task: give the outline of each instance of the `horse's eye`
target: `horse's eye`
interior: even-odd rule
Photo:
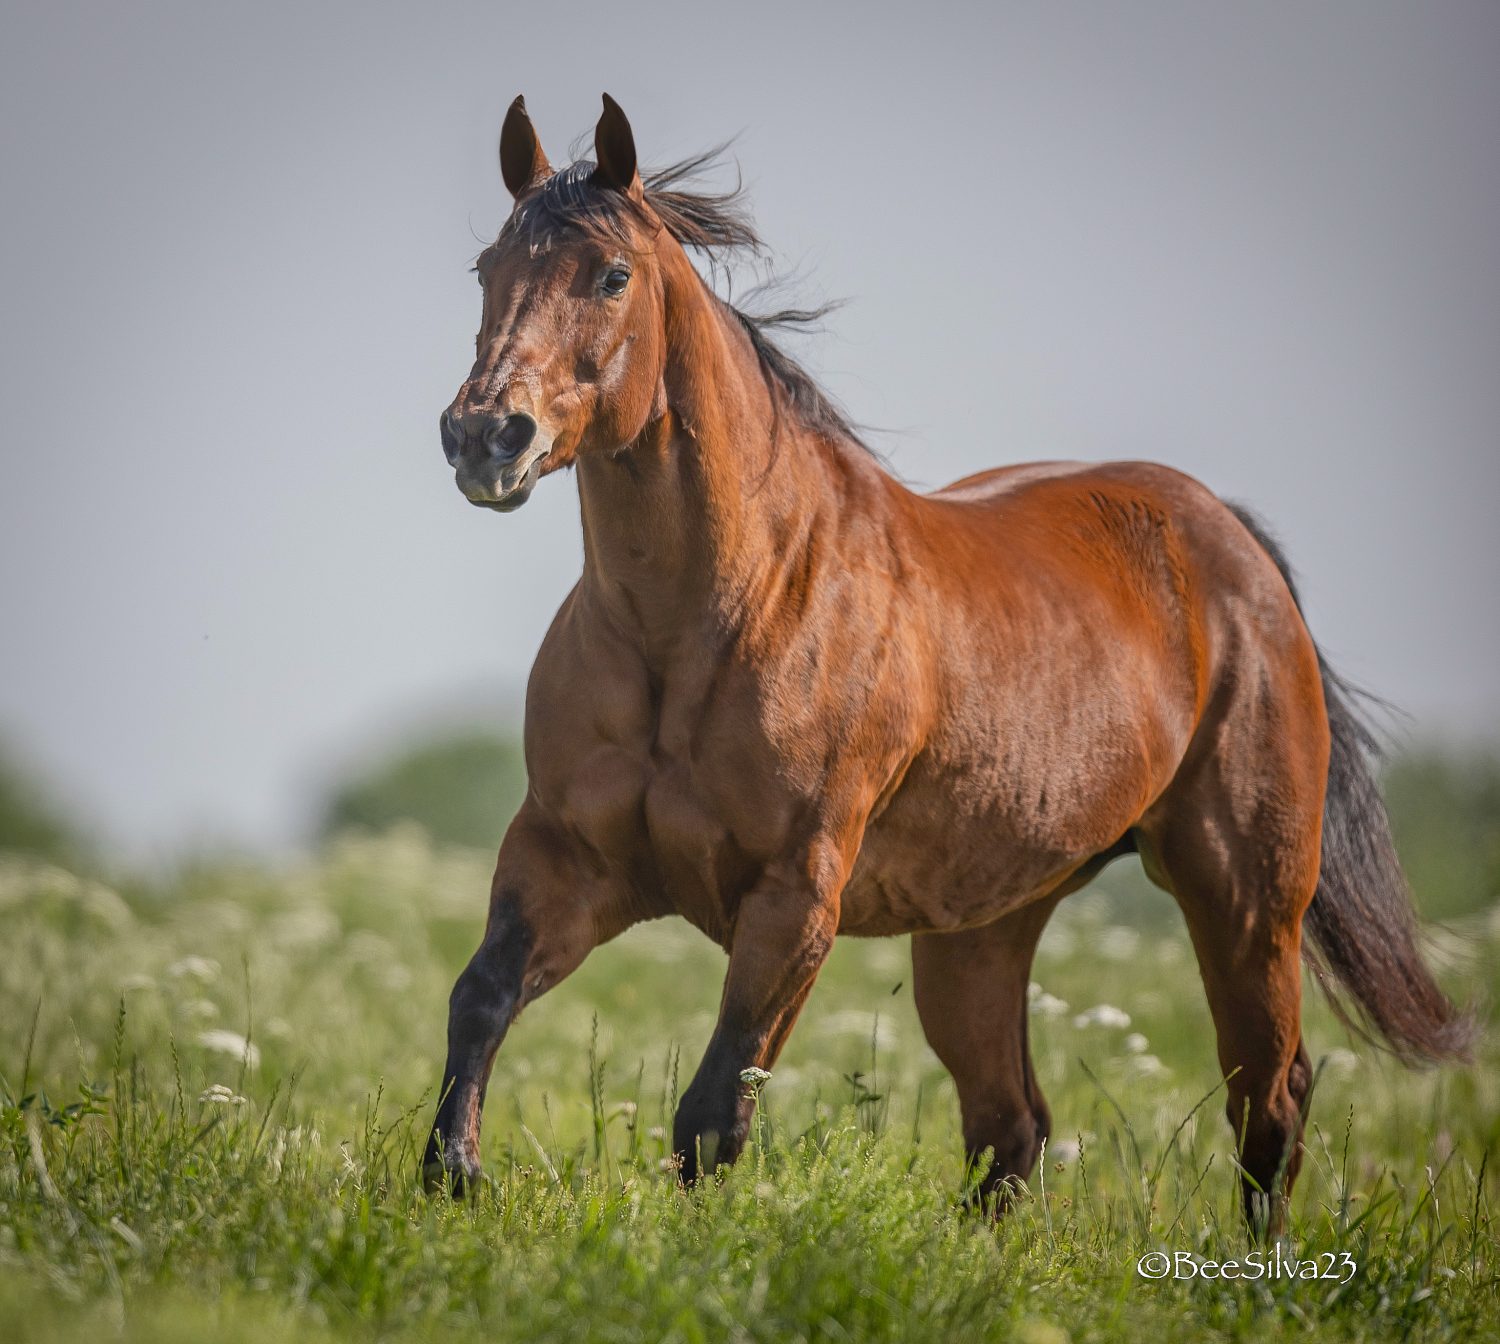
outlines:
[[[617,267],[609,270],[602,278],[601,285],[604,292],[611,296],[617,296],[623,293],[627,286],[631,277],[630,272],[625,269]]]

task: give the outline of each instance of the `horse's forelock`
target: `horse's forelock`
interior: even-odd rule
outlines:
[[[711,192],[698,185],[700,177],[723,162],[728,145],[720,146],[643,175],[641,199],[594,181],[595,163],[583,158],[556,172],[517,203],[502,233],[520,236],[534,253],[547,251],[559,236],[571,232],[603,242],[630,243],[636,231],[663,228],[681,245],[718,261],[737,253],[761,254],[765,248],[749,214],[742,179],[728,191]],[[824,316],[831,305],[811,310],[785,309],[769,314],[750,313],[715,295],[746,330],[766,379],[792,416],[809,430],[846,439],[868,450],[851,421],[805,368],[772,339],[770,332],[809,325]]]

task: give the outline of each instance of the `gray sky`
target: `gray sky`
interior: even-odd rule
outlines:
[[[1497,505],[1500,499],[1500,8],[1493,4],[784,5],[714,6],[643,4],[8,5],[0,54],[0,733],[23,746],[115,841],[142,855],[205,836],[277,843],[297,835],[322,774],[422,713],[513,703],[547,623],[581,566],[575,484],[554,476],[519,514],[499,517],[464,504],[442,459],[435,422],[471,360],[479,292],[466,267],[508,209],[495,158],[504,106],[522,91],[554,162],[593,124],[605,88],[629,111],[644,161],[661,163],[732,135],[764,233],[810,297],[851,300],[804,353],[859,420],[899,431],[875,440],[907,479],[930,486],[991,463],[1042,457],[1153,456],[1263,510],[1302,572],[1314,632],[1344,669],[1409,709],[1417,737],[1493,737],[1500,714]]]

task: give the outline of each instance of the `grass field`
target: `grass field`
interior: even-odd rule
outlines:
[[[492,1183],[466,1206],[419,1194],[416,1170],[441,1060],[447,992],[480,930],[488,867],[483,855],[434,848],[417,829],[343,839],[295,869],[207,861],[159,881],[109,887],[32,858],[0,857],[0,1336],[11,1341],[87,1339],[884,1340],[1470,1339],[1500,1336],[1492,1173],[1500,1123],[1500,1058],[1488,1027],[1475,1069],[1413,1074],[1355,1043],[1313,1002],[1308,1045],[1322,1064],[1290,1243],[1297,1256],[1347,1253],[1357,1269],[1334,1279],[1143,1279],[1136,1261],[1152,1249],[1242,1260],[1247,1251],[1210,1030],[1189,947],[1172,906],[1116,873],[1065,904],[1043,942],[1035,974],[1033,1046],[1055,1119],[1052,1145],[1030,1195],[999,1228],[962,1212],[957,1103],[914,1018],[905,940],[840,944],[770,1084],[752,1150],[722,1182],[684,1194],[664,1164],[673,1095],[689,1078],[710,1031],[725,960],[685,924],[651,924],[598,951],[577,975],[524,1015],[503,1049],[489,1096],[485,1150]],[[1445,980],[1462,995],[1494,997],[1500,909],[1453,920],[1433,948]]]

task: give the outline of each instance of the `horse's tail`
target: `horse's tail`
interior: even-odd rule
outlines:
[[[1472,1012],[1458,1009],[1438,987],[1417,946],[1417,925],[1410,889],[1394,845],[1389,820],[1372,765],[1381,757],[1381,744],[1359,702],[1382,703],[1335,673],[1319,648],[1318,658],[1331,737],[1331,751],[1323,819],[1320,872],[1315,896],[1304,918],[1304,954],[1338,1018],[1368,1040],[1372,1027],[1396,1055],[1408,1064],[1469,1059],[1476,1028]],[[1256,516],[1242,506],[1229,506],[1279,569],[1301,610],[1294,578],[1282,550]]]

